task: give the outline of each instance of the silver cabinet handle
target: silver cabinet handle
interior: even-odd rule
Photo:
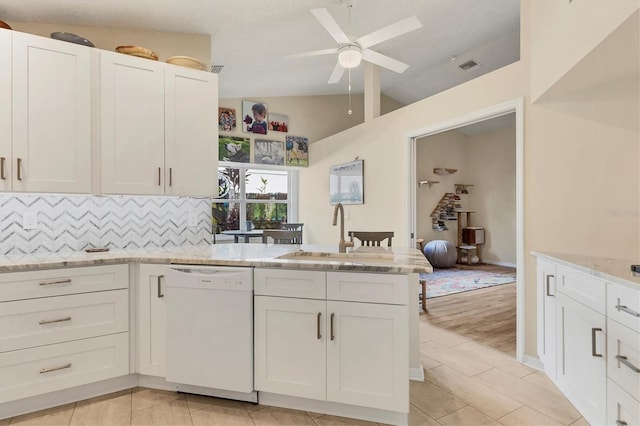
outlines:
[[[628,360],[627,356],[620,355],[616,355],[615,358],[620,362],[629,368],[633,371],[637,373],[640,373],[640,368],[639,368],[635,366],[630,362]]]
[[[43,368],[40,370],[40,374],[42,374],[60,370],[69,368],[73,365],[71,363],[67,363],[67,364],[60,366],[48,368]]]
[[[0,157],[0,178],[1,180],[5,180],[6,179],[5,170],[5,164],[6,158],[4,157]]]
[[[42,286],[50,285],[61,284],[71,283],[73,281],[70,279],[61,279],[63,280],[45,281],[39,282],[39,285]]]
[[[161,167],[158,167],[158,186],[161,186]]]
[[[628,423],[625,421],[620,420],[616,420],[616,426],[628,426]]]
[[[172,168],[169,168],[169,186],[172,186]]]
[[[21,168],[22,170],[22,160],[21,158],[17,158],[17,180],[21,181],[22,179]]]
[[[43,320],[39,321],[39,325],[48,324],[62,322],[69,321],[71,320],[71,316],[70,316],[62,318],[49,320]]]
[[[592,328],[591,330],[592,344],[592,356],[595,357],[602,357],[603,355],[597,353],[596,342],[596,332],[601,331],[603,330],[600,328]]]
[[[320,311],[317,315],[317,339],[320,340],[322,336],[321,335],[321,314]]]
[[[335,339],[334,332],[334,314],[333,312],[330,316],[330,339],[333,341]]]
[[[616,307],[617,310],[620,311],[624,312],[631,315],[635,317],[640,317],[640,313],[634,311],[623,305],[617,304]]]
[[[157,277],[157,297],[159,298],[163,298],[164,296],[164,294],[162,292],[161,281],[164,277],[164,275],[160,275],[158,276]]]
[[[553,275],[546,275],[546,295],[551,297],[555,297],[555,294],[551,294],[550,291],[550,278],[555,278],[555,276]]]

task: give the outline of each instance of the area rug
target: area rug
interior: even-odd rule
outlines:
[[[427,284],[427,298],[433,298],[483,288],[516,282],[516,274],[502,274],[483,271],[452,269],[434,269],[434,273],[430,274],[420,274],[420,280],[426,280]]]

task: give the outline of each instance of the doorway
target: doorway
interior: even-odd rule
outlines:
[[[515,202],[513,219],[515,230],[514,246],[515,253],[510,261],[502,262],[498,261],[496,267],[504,266],[508,268],[515,265],[519,277],[524,277],[524,248],[523,227],[524,219],[523,198],[523,100],[520,98],[462,116],[415,130],[406,135],[409,146],[408,164],[409,174],[409,199],[407,227],[407,232],[413,243],[424,234],[425,216],[429,216],[427,225],[435,229],[443,225],[430,217],[432,210],[421,205],[420,216],[418,212],[418,181],[424,181],[424,176],[418,176],[419,167],[417,153],[417,145],[420,139],[443,134],[452,130],[473,127],[480,128],[503,121],[510,116],[515,122],[515,171],[514,176]],[[524,280],[520,278],[511,288],[511,292],[515,294],[515,341],[515,357],[519,362],[524,362]],[[438,175],[435,170],[430,170],[429,180],[438,181]],[[441,164],[437,168],[451,169],[449,173],[457,168],[453,165]],[[456,187],[442,188],[436,191],[444,193],[448,191],[455,193]],[[473,291],[490,294],[501,285],[493,288]],[[473,183],[460,181],[454,183],[467,184],[463,191],[469,191]],[[430,188],[434,191],[438,184],[434,183]],[[447,182],[452,185],[451,178]],[[423,221],[419,226],[418,221]]]

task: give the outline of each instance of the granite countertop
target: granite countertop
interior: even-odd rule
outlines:
[[[337,253],[337,246],[298,245],[248,244],[237,244],[226,244],[171,247],[167,248],[113,249],[107,252],[89,253],[83,252],[52,253],[11,256],[0,256],[0,272],[11,272],[53,268],[101,265],[132,262],[147,263],[235,266],[273,267],[291,269],[330,270],[390,273],[430,273],[434,270],[419,250],[411,248],[373,248],[363,247],[353,250],[345,256]],[[284,255],[289,258],[277,258]]]
[[[609,258],[572,254],[532,251],[531,254],[538,257],[547,258],[557,263],[597,277],[609,282],[617,283],[623,285],[636,289],[640,288],[640,274],[632,272],[630,268],[631,264],[640,264],[640,260]]]

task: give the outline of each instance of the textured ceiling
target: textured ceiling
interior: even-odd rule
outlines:
[[[104,26],[174,32],[211,34],[212,38],[212,57],[214,63],[224,65],[220,78],[220,98],[344,94],[347,88],[347,72],[338,84],[328,85],[327,81],[336,63],[335,55],[291,59],[284,56],[303,52],[336,47],[336,43],[309,11],[314,8],[325,7],[343,29],[348,33],[348,10],[336,0],[24,0],[0,0],[0,19],[7,21],[52,23],[92,26]],[[511,63],[519,60],[519,0],[356,0],[352,13],[352,35],[357,38],[412,15],[417,16],[424,26],[420,29],[372,47],[373,49],[411,65],[403,74],[381,69],[381,92],[406,105]],[[355,93],[363,92],[363,66],[352,71],[352,86]],[[473,70],[464,72],[457,65],[472,58],[481,65]]]

